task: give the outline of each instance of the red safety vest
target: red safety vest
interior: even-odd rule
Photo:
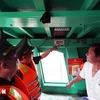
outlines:
[[[29,98],[30,99],[31,99],[34,100],[32,99],[38,100],[36,99],[40,96],[41,92],[41,89],[39,84],[38,77],[35,71],[34,71],[28,66],[24,64],[20,63],[19,65],[19,69],[23,76],[23,79],[22,79],[17,75],[15,73],[15,82],[16,86],[24,92]]]
[[[5,86],[0,86],[0,95],[6,94],[4,95],[8,96],[11,100],[29,100],[29,99],[21,90],[14,86],[13,86],[3,85]]]

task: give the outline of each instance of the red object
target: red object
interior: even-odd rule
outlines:
[[[69,58],[68,61],[68,73],[69,75],[76,76],[78,73],[79,75],[80,69],[81,71],[81,66],[83,63],[83,58]]]

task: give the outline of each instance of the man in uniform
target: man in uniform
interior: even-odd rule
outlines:
[[[57,50],[57,46],[55,46],[50,49],[41,55],[36,57],[34,57],[34,55],[32,51],[32,50],[35,48],[29,45],[28,44],[27,38],[25,36],[21,41],[16,47],[18,47],[22,48],[15,53],[19,56],[18,57],[20,62],[19,67],[19,72],[18,70],[17,74],[21,79],[25,85],[26,86],[29,93],[29,97],[31,97],[33,99],[37,99],[36,96],[37,95],[40,93],[40,88],[38,78],[38,77],[35,67],[36,69],[35,64],[38,64],[40,60],[44,58],[54,50]],[[20,90],[21,89],[23,88],[19,86]],[[31,88],[31,90],[29,89],[28,88]],[[34,87],[34,88],[31,87],[35,86]],[[26,81],[27,79],[27,83]]]

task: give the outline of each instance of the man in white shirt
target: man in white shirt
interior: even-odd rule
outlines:
[[[85,79],[87,91],[88,97],[84,97],[79,100],[100,100],[100,43],[94,43],[96,44],[92,44],[89,49],[86,55],[87,61],[86,63],[85,61],[85,63],[82,70],[79,75],[78,75],[71,81],[67,84],[67,87],[70,88],[72,84],[80,81],[84,79]]]

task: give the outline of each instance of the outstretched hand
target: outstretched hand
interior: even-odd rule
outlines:
[[[70,81],[66,86],[69,88],[73,85],[72,84]]]
[[[58,49],[58,46],[54,46],[49,50],[53,51]]]

